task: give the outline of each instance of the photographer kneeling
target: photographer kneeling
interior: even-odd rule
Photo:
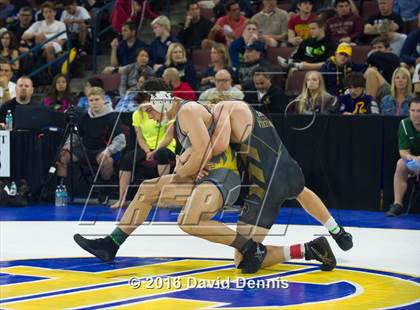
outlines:
[[[88,161],[92,163],[98,163],[101,177],[105,180],[109,180],[112,176],[113,172],[113,156],[121,152],[126,147],[126,140],[122,130],[121,124],[118,119],[118,115],[114,113],[111,106],[105,104],[105,94],[104,90],[98,87],[92,87],[87,94],[89,105],[88,113],[81,116],[78,122],[78,129],[81,141],[77,135],[73,134],[72,161]],[[67,166],[71,159],[70,150],[70,136],[66,142],[62,150],[57,163],[57,175],[62,178],[67,177]],[[84,150],[86,150],[86,157]]]

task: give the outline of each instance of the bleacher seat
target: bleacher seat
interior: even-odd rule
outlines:
[[[297,95],[301,93],[305,74],[306,74],[306,71],[298,70],[300,71],[294,71],[288,79],[286,83],[286,94],[290,96],[291,95]]]
[[[352,49],[353,50],[352,55],[352,61],[357,64],[362,64],[366,63],[367,57],[368,54],[371,49],[371,46],[367,45],[367,46],[360,45],[362,46],[353,46]]]
[[[192,52],[191,57],[191,61],[195,68],[197,72],[197,77],[200,78],[202,77],[204,72],[210,63],[210,49],[193,49]]]
[[[113,74],[99,74],[94,76],[102,80],[104,86],[104,90],[107,92],[113,92],[118,91],[120,83],[120,74],[117,73]]]
[[[362,1],[360,11],[360,15],[363,19],[367,20],[368,17],[371,16],[377,15],[379,12],[377,1]]]
[[[280,56],[287,59],[288,58],[289,58],[293,50],[293,48],[289,47],[275,47],[273,48],[268,48],[266,52],[266,58],[269,63],[275,67],[278,67],[279,65],[277,60],[277,56]]]

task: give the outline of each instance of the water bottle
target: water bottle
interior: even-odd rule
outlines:
[[[58,185],[55,192],[55,206],[57,207],[61,207],[62,205],[62,189],[61,185]]]
[[[10,109],[9,111],[8,109],[5,120],[6,130],[13,130],[13,116]]]
[[[10,190],[9,195],[12,196],[16,196],[17,194],[17,187],[15,182],[12,182],[10,188]]]
[[[62,198],[62,206],[67,206],[68,204],[68,193],[65,185],[63,185],[62,188],[61,196]]]

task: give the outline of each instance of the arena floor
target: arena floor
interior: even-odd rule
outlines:
[[[412,215],[395,218],[386,218],[383,213],[360,211],[333,211],[335,218],[353,234],[354,248],[347,252],[341,251],[329,236],[330,242],[338,260],[338,266],[333,272],[321,272],[317,265],[299,261],[276,265],[252,275],[242,275],[233,265],[231,248],[215,244],[185,235],[176,225],[177,210],[169,209],[155,211],[144,226],[139,228],[123,245],[114,263],[102,263],[78,247],[72,239],[73,234],[77,232],[92,238],[107,234],[115,227],[120,212],[97,206],[71,206],[58,208],[46,205],[37,205],[24,208],[0,208],[0,309],[7,309],[184,309],[271,309],[275,308],[296,309],[420,309],[420,216]],[[284,208],[264,244],[278,245],[305,242],[325,233],[325,229],[300,209]],[[235,223],[237,214],[226,213],[219,216],[224,222]]]

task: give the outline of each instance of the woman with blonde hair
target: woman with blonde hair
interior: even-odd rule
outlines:
[[[298,114],[309,114],[318,113],[327,114],[336,112],[338,107],[337,101],[336,97],[328,93],[325,89],[325,85],[324,80],[320,72],[316,71],[308,71],[305,75],[304,79],[302,92],[295,100],[291,102],[286,110],[290,113],[294,112]]]
[[[164,71],[168,68],[173,68],[177,69],[180,75],[181,81],[186,82],[194,89],[197,89],[197,82],[196,71],[193,65],[187,61],[187,56],[186,51],[184,47],[181,43],[173,43],[169,45],[168,50],[166,56],[165,64],[159,68],[156,72],[156,77],[162,77]]]
[[[394,72],[392,77],[391,86],[391,94],[384,97],[381,101],[380,105],[381,115],[408,116],[409,112],[409,103],[412,98],[412,93],[411,74],[407,69],[403,67],[398,67]]]
[[[206,69],[203,75],[200,85],[202,90],[205,90],[209,88],[215,87],[215,74],[219,71],[223,69],[228,70],[231,75],[233,80],[236,81],[235,73],[231,66],[230,66],[228,54],[226,47],[220,43],[214,43],[211,49],[210,56],[210,64]]]
[[[168,48],[169,45],[174,42],[178,42],[178,39],[170,33],[171,29],[171,23],[167,16],[162,15],[152,20],[151,24],[155,37],[155,38],[151,43],[149,49],[150,59],[150,63],[153,67],[154,70],[158,70],[165,62],[166,57]]]

